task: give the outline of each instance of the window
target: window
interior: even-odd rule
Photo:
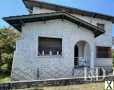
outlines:
[[[103,24],[97,23],[97,26],[102,29],[105,29],[105,25]]]
[[[37,55],[62,55],[62,39],[60,38],[51,38],[43,37],[39,37],[38,41],[39,39],[39,49],[38,47],[39,54]]]
[[[96,49],[96,54],[97,58],[111,58],[112,56],[111,47],[103,47],[97,46]]]

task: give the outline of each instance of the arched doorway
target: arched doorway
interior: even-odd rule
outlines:
[[[74,47],[74,66],[75,68],[81,66],[90,66],[90,48],[88,42],[84,41],[78,41],[76,45]]]

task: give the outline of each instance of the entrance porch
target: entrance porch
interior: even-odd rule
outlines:
[[[94,49],[93,45],[91,48],[91,46],[88,42],[84,41],[79,41],[75,44],[74,49],[74,68],[83,67],[95,68],[94,67],[94,54],[93,56],[94,51],[91,50],[95,50]]]

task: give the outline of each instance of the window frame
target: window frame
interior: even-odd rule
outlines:
[[[96,58],[112,58],[112,50],[111,47],[104,47],[104,46],[96,46]],[[107,49],[106,53],[104,55],[101,55],[101,52],[99,51],[100,48],[102,50],[102,49],[105,49],[105,50]],[[100,52],[100,53],[99,52]],[[99,55],[100,54],[100,55]],[[105,56],[106,55],[106,56]]]
[[[38,56],[62,56],[62,52],[63,54],[62,50],[63,51],[62,48],[63,39],[58,37],[52,37],[48,36],[50,37],[42,36],[38,36],[38,46],[37,44],[38,48]],[[40,38],[49,39],[60,39],[61,41],[61,53],[60,51],[58,55],[56,54],[57,55],[51,54],[53,55],[47,54],[41,55],[40,50],[39,52],[40,44],[39,45],[40,40],[39,42]]]

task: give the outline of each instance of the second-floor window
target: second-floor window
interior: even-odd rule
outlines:
[[[61,38],[57,38],[43,37],[39,37],[38,40],[38,45],[39,45],[38,49],[39,55],[38,53],[39,56],[52,55],[62,55],[62,39]]]
[[[105,29],[105,24],[97,23],[97,26],[102,29]]]

